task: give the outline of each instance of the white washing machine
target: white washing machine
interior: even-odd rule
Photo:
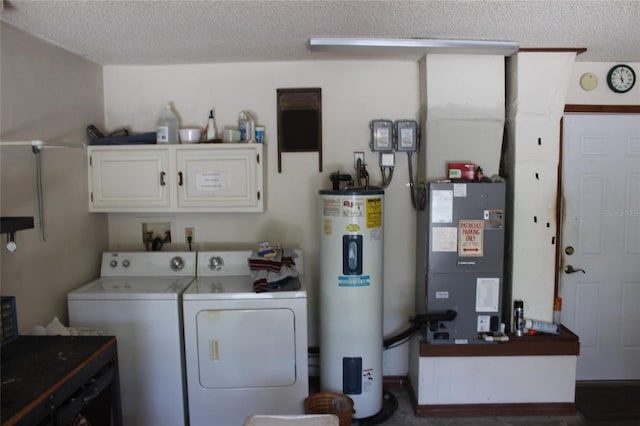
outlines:
[[[189,413],[191,426],[237,426],[243,424],[247,416],[258,414],[299,414],[304,412],[303,402],[308,395],[307,297],[302,278],[291,279],[286,286],[276,291],[255,293],[248,263],[252,251],[227,251],[223,252],[198,252],[197,278],[183,294],[183,306]],[[302,274],[302,253],[297,251],[296,269]]]
[[[196,254],[191,252],[123,252],[103,254],[100,278],[67,294],[70,325],[101,330],[107,335],[116,335],[117,342],[123,420],[124,426],[171,426],[188,425],[184,372],[181,294],[194,279],[196,271]]]

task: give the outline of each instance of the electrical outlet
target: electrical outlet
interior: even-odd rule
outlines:
[[[358,160],[361,160],[361,162],[364,166],[364,152],[354,152],[354,169],[357,169],[357,166]]]
[[[195,242],[195,228],[191,227],[187,227],[189,228],[185,228],[185,241],[189,241],[189,238],[191,238],[191,243]]]

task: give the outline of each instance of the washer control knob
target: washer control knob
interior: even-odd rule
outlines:
[[[184,268],[185,264],[184,259],[178,256],[171,258],[170,267],[170,269],[175,272],[180,271]]]
[[[209,268],[212,270],[221,270],[222,266],[224,262],[222,258],[218,256],[212,256],[209,263]]]
[[[122,266],[126,268],[130,266],[130,261],[126,259],[124,261],[123,259]]]
[[[110,265],[113,268],[115,268],[118,264],[117,260],[113,259],[115,260],[111,260]]]

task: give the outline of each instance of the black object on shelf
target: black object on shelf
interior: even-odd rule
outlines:
[[[14,233],[17,231],[21,230],[34,228],[34,222],[33,217],[1,217],[1,234],[10,233]]]
[[[34,224],[33,217],[1,217],[1,234],[8,234],[7,243],[7,249],[11,252],[15,251],[17,247],[15,241],[15,233],[20,230],[29,229],[34,228]]]

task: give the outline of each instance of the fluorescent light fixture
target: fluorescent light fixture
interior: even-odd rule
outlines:
[[[372,53],[377,52],[384,53],[397,52],[401,50],[407,53],[413,52],[422,54],[431,53],[481,54],[501,55],[510,56],[518,51],[519,47],[517,42],[497,41],[463,40],[431,39],[411,38],[407,39],[385,38],[334,38],[314,37],[309,39],[310,51],[343,52],[365,52]]]

